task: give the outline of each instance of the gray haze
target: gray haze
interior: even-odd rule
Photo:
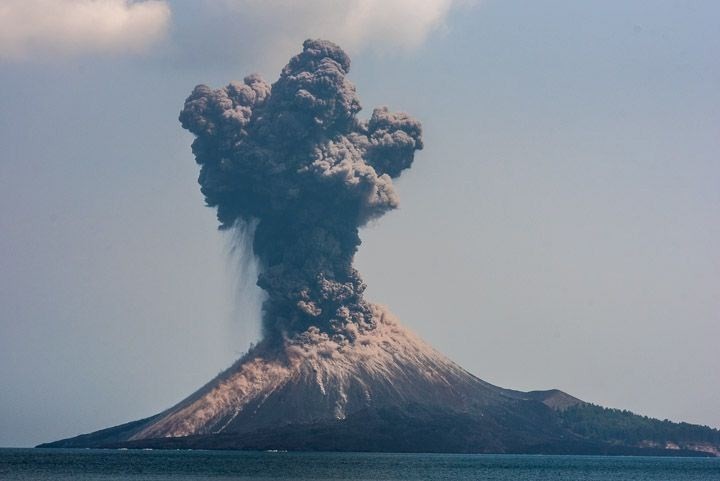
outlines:
[[[524,2],[505,0],[456,9],[409,50],[377,29],[355,41],[351,79],[366,106],[387,105],[393,111],[407,111],[422,120],[424,148],[394,187],[403,205],[361,229],[356,265],[368,286],[365,298],[388,305],[403,323],[461,365],[490,382],[519,389],[560,388],[585,400],[655,416],[720,426],[720,376],[717,341],[720,337],[720,162],[719,4],[710,1]],[[0,60],[0,402],[0,445],[30,445],[143,417],[177,402],[237,359],[260,334],[261,291],[254,284],[259,268],[231,239],[233,232],[218,232],[216,217],[197,188],[197,167],[188,146],[194,139],[176,122],[180,104],[194,84],[221,86],[256,70],[272,80],[306,37],[332,37],[314,12],[280,20],[265,16],[262,23],[228,12],[202,13],[199,2],[174,2],[168,36],[143,55],[51,54],[28,60]],[[293,37],[268,47],[257,31],[270,24]]]

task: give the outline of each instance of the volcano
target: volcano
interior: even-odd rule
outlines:
[[[559,390],[522,392],[494,386],[470,374],[407,330],[384,307],[372,306],[377,322],[372,330],[359,331],[353,342],[335,340],[315,328],[279,347],[261,343],[216,378],[177,405],[150,418],[48,444],[39,447],[292,450],[491,453],[662,455],[720,455],[720,431],[711,428],[653,420],[623,411],[606,409],[586,403]]]
[[[216,90],[199,84],[187,99],[178,119],[195,137],[191,148],[200,167],[199,183],[208,206],[216,208],[220,228],[250,232],[259,270],[257,285],[266,292],[262,315],[263,340],[232,366],[179,404],[155,416],[93,433],[42,445],[48,447],[235,449],[514,453],[667,454],[720,455],[720,430],[654,420],[589,404],[558,390],[522,392],[494,386],[469,373],[404,328],[387,309],[364,299],[365,284],[351,263],[360,243],[359,228],[399,205],[393,181],[411,166],[423,144],[421,123],[404,113],[376,107],[367,121],[356,117],[361,109],[354,85],[347,79],[351,60],[339,46],[325,40],[306,40],[302,52],[291,59],[272,86],[255,74]]]

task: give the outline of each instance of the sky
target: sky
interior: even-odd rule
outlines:
[[[198,82],[217,87],[256,71],[272,82],[306,37],[322,37],[339,43],[352,57],[351,81],[355,82],[366,116],[380,104],[408,112],[423,122],[425,148],[396,184],[402,206],[362,230],[356,264],[368,285],[367,298],[388,306],[410,328],[475,375],[500,386],[524,390],[558,388],[587,401],[655,417],[720,427],[720,215],[720,27],[720,4],[713,1],[427,0],[268,1],[248,0],[4,0],[0,16],[0,446],[29,446],[153,415],[185,397],[243,354],[259,335],[260,291],[254,284],[256,266],[247,246],[233,249],[232,233],[218,232],[214,211],[204,206],[188,135],[176,120],[184,100]]]

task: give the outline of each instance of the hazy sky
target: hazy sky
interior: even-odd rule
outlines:
[[[258,335],[258,291],[247,252],[230,253],[228,234],[218,233],[213,210],[203,207],[189,136],[176,120],[185,97],[198,82],[218,87],[256,70],[272,81],[305,37],[326,37],[345,46],[354,59],[351,72],[367,115],[378,104],[409,112],[424,123],[426,148],[397,183],[402,206],[363,231],[357,264],[368,284],[368,298],[387,305],[412,329],[471,372],[497,385],[525,390],[557,387],[587,401],[653,416],[720,427],[720,49],[720,3],[713,1],[455,1],[448,0],[316,1],[196,0],[179,1],[4,0],[0,21],[0,446],[28,446],[152,415],[182,399],[236,359]]]

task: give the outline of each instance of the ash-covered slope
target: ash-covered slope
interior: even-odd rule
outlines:
[[[588,404],[558,390],[522,392],[505,389],[484,382],[456,365],[403,327],[383,308],[372,306],[376,321],[374,329],[357,331],[353,341],[331,337],[314,329],[279,348],[259,345],[222,374],[176,406],[150,418],[69,439],[46,444],[40,447],[254,449],[433,452],[552,453],[567,454],[716,455],[720,454],[720,432],[709,428],[652,420],[624,412],[607,410]]]
[[[503,390],[479,380],[450,361],[402,327],[385,312],[376,308],[377,321],[374,328],[356,331],[353,342],[343,338],[334,338],[313,328],[277,349],[261,344],[223,374],[189,398],[167,411],[131,436],[129,440],[173,436],[171,437],[228,432],[244,432],[287,424],[299,424],[344,419],[350,414],[369,408],[404,408],[410,405],[440,406],[457,412],[480,412],[484,406],[501,403],[507,396]]]
[[[224,442],[223,447],[252,447],[253,439],[264,439],[265,447],[274,447],[278,441],[271,433],[288,433],[280,448],[333,448],[310,440],[302,431],[342,427],[356,432],[343,434],[345,441],[337,440],[337,449],[373,449],[372,431],[380,421],[430,427],[438,421],[478,425],[477,434],[487,444],[464,447],[474,451],[514,451],[543,442],[554,442],[573,437],[552,422],[553,410],[542,402],[564,396],[568,404],[582,402],[560,392],[524,393],[500,388],[480,380],[449,360],[403,327],[384,308],[372,306],[374,321],[372,328],[355,330],[352,342],[347,337],[330,336],[314,328],[277,348],[261,343],[234,365],[198,391],[169,410],[145,420],[55,443],[48,446],[78,447],[137,446],[190,445],[211,447],[214,442]],[[424,439],[421,451],[448,450],[440,445],[427,444],[433,439]],[[399,436],[386,428],[383,436]],[[365,446],[356,445],[358,436],[364,439]],[[400,440],[412,435],[409,431],[399,435]],[[448,433],[427,433],[432,437]]]

